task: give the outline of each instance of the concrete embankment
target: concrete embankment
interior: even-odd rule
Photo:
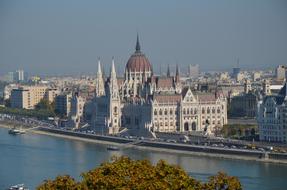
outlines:
[[[108,136],[104,136],[92,134],[90,134],[75,132],[66,130],[54,129],[43,127],[39,127],[37,130],[53,133],[59,134],[62,135],[66,135],[76,137],[84,138],[101,141],[105,141],[109,142],[125,144],[123,143],[130,143],[134,141],[132,139],[128,139],[116,137]]]
[[[203,156],[217,157],[222,158],[234,159],[247,160],[253,160],[265,162],[282,163],[287,164],[287,154],[272,153],[268,153],[268,157],[266,157],[266,153],[260,151],[254,150],[231,149],[227,149],[215,147],[203,146],[185,144],[173,143],[160,142],[152,141],[145,141],[147,140],[136,141],[132,139],[127,139],[119,137],[105,136],[90,134],[81,133],[70,131],[57,129],[53,129],[44,127],[41,127],[36,130],[59,135],[80,139],[89,140],[99,143],[109,144],[113,144],[115,143],[121,146],[125,147],[129,147],[141,149],[146,149],[150,150],[167,152],[189,154]]]

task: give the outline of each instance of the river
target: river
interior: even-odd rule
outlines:
[[[54,178],[58,175],[64,174],[68,174],[80,180],[80,174],[93,168],[98,166],[102,162],[107,161],[114,155],[125,155],[135,159],[147,159],[154,163],[161,159],[165,159],[170,163],[179,165],[186,170],[189,174],[197,179],[206,180],[210,175],[214,175],[219,171],[223,171],[231,175],[238,176],[243,185],[244,189],[257,190],[265,190],[269,189],[276,190],[286,189],[287,185],[287,181],[285,178],[287,175],[287,165],[268,163],[264,163],[253,161],[234,160],[197,156],[167,153],[129,148],[123,149],[119,151],[107,151],[107,146],[105,145],[82,141],[31,133],[27,133],[23,135],[14,136],[8,134],[8,129],[4,128],[0,128],[0,189],[4,189],[14,184],[23,183],[31,189],[35,189],[44,179]]]

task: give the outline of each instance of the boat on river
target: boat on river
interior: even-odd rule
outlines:
[[[25,132],[26,131],[22,129],[12,128],[10,129],[9,129],[8,133],[13,135],[24,134]]]
[[[109,146],[108,145],[107,150],[114,151],[118,151],[119,149],[119,147],[115,146]]]
[[[24,184],[16,184],[18,185],[14,185],[7,189],[8,190],[29,190],[27,187],[26,188]]]

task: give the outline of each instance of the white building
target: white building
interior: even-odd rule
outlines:
[[[21,70],[16,70],[15,74],[14,75],[15,79],[14,77],[14,81],[19,82],[21,82],[25,80],[24,75],[24,70],[19,69]]]
[[[83,120],[83,116],[85,100],[83,97],[79,96],[79,94],[77,92],[72,96],[71,101],[71,107],[69,115],[69,127],[75,128],[79,128],[80,126],[81,121]]]
[[[275,71],[276,75],[276,79],[279,80],[284,80],[286,77],[286,67],[283,65],[279,65],[276,69]]]
[[[227,103],[226,99],[221,92],[217,91],[214,93],[207,93],[195,92],[188,88],[183,88],[180,79],[179,69],[177,66],[175,76],[171,76],[169,71],[166,76],[155,76],[152,70],[152,66],[146,56],[142,53],[140,47],[139,40],[137,37],[136,49],[135,53],[131,55],[126,65],[124,79],[118,78],[117,79],[114,60],[112,64],[110,76],[106,81],[103,77],[101,67],[99,62],[96,83],[95,99],[93,100],[94,110],[90,125],[99,133],[117,134],[119,132],[128,130],[130,134],[137,135],[143,135],[150,132],[185,132],[214,130],[216,126],[222,126],[227,123]]]
[[[261,72],[256,72],[256,71],[252,73],[252,77],[253,81],[259,81],[261,77]]]
[[[264,141],[277,142],[282,142],[286,143],[287,129],[287,91],[286,82],[285,84],[278,94],[279,95],[273,96],[275,95],[266,96],[263,100],[259,102],[258,107],[258,113],[257,118],[259,129],[259,134],[260,140]]]
[[[189,65],[189,77],[193,78],[197,78],[199,75],[199,65],[197,64],[195,65]]]

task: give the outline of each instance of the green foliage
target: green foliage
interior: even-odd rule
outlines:
[[[78,183],[68,176],[59,176],[54,180],[46,180],[37,188],[38,190],[65,189],[69,190],[72,189],[79,189],[83,190],[96,189],[108,190],[113,189],[151,189],[149,190],[157,189],[161,190],[172,189],[179,190],[179,189],[202,190],[242,190],[239,180],[235,177],[229,176],[223,173],[219,173],[216,175],[211,177],[207,183],[203,183],[189,176],[184,170],[177,166],[170,165],[161,159],[154,167],[148,160],[132,160],[127,157],[119,157],[121,158],[116,158],[111,162],[104,163],[99,167],[82,174],[82,180]]]
[[[52,181],[53,180],[45,180],[43,184],[37,188],[39,189],[37,190],[74,190],[78,189],[78,186],[74,179],[67,175],[63,176],[60,176],[56,177],[56,179]]]
[[[50,110],[30,110],[24,109],[12,108],[4,107],[0,107],[0,113],[2,113],[16,115],[31,117],[35,117],[41,119],[47,119],[47,117],[52,117],[56,115],[54,113],[49,111]]]
[[[46,110],[52,113],[54,113],[55,105],[54,103],[50,103],[47,99],[43,98],[35,107],[36,110]]]
[[[41,119],[45,119],[48,117],[53,117],[56,115],[54,110],[55,108],[55,104],[54,102],[50,103],[47,99],[43,99],[36,105],[34,110],[23,109],[15,108],[10,108],[10,106],[11,104],[9,99],[5,101],[5,107],[1,107],[0,109],[0,113],[4,113],[8,114],[26,116],[31,117],[35,117]]]
[[[220,172],[215,176],[212,176],[210,177],[208,182],[204,184],[204,188],[202,189],[225,190],[232,190],[236,189],[237,190],[241,190],[242,188],[240,183],[238,179],[238,178],[232,176],[228,176],[224,173]]]

